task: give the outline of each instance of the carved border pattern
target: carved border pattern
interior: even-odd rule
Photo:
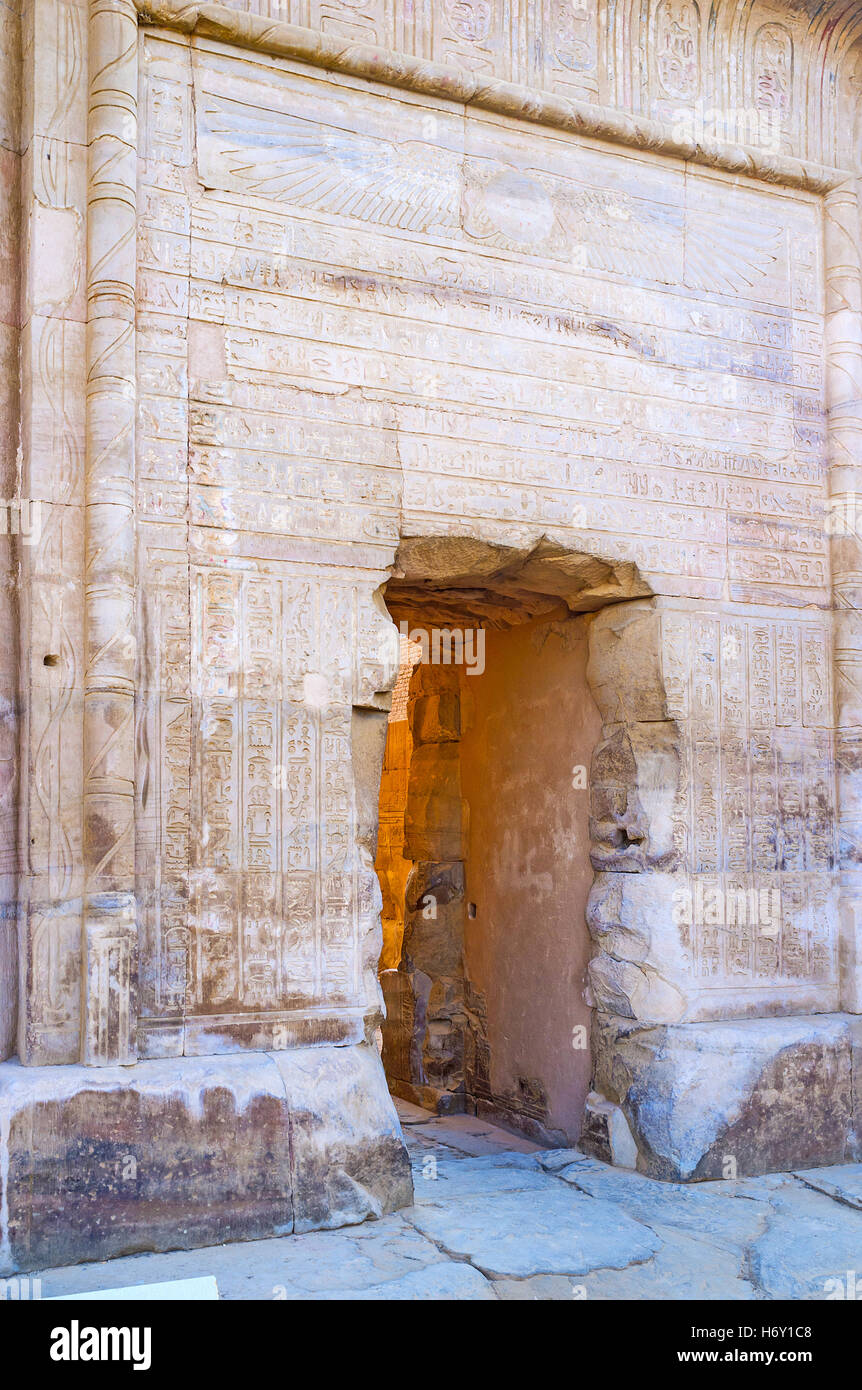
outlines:
[[[137,117],[137,18],[132,0],[91,0],[89,15],[88,172],[84,651],[84,872],[81,1061],[96,1065],[134,1061],[136,1025],[134,1005],[137,935],[134,884],[135,535],[134,484]]]

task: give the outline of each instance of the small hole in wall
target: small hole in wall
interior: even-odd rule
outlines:
[[[60,663],[60,654],[50,653],[43,656],[43,664],[47,667],[57,667]]]
[[[467,906],[467,916],[471,919],[475,919],[477,915],[477,907],[475,902],[469,902]]]

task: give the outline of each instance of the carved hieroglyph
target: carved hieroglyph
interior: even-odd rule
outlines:
[[[599,1006],[627,1018],[656,1022],[835,1010],[841,1006],[839,961],[829,624],[825,614],[793,619],[762,608],[732,609],[662,599],[655,609],[639,604],[608,608],[593,624],[590,679],[604,720],[604,737],[593,763],[593,863],[598,872],[591,896],[590,925],[601,951],[591,964],[592,988]]]
[[[370,732],[383,719],[398,657],[380,594],[404,538],[453,537],[528,554],[547,542],[559,568],[594,564],[598,579],[578,591],[581,612],[633,601],[631,629],[609,607],[592,623],[594,686],[605,728],[594,766],[592,927],[599,944],[591,985],[611,1053],[626,1029],[673,1030],[749,1024],[759,1015],[862,1009],[858,478],[862,350],[858,136],[862,119],[862,15],[855,0],[699,4],[697,0],[548,0],[520,7],[489,0],[300,0],[200,7],[166,0],[38,0],[28,8],[20,51],[3,29],[3,70],[22,72],[21,145],[2,137],[22,207],[21,321],[4,309],[4,362],[20,350],[14,485],[46,505],[39,541],[9,552],[10,574],[20,573],[20,648],[3,691],[21,690],[15,924],[20,967],[0,1045],[27,1064],[133,1065],[190,1054],[364,1043],[378,1025],[379,895],[367,809]],[[781,890],[773,934],[677,929],[666,908],[679,885],[755,885]]]
[[[856,167],[852,127],[845,114],[854,111],[859,95],[857,66],[862,20],[854,0],[830,0],[813,15],[804,3],[716,0],[707,16],[698,0],[623,0],[610,6],[603,0],[543,0],[535,5],[513,6],[502,0],[419,0],[408,6],[397,0],[228,0],[228,4],[203,6],[172,0],[141,0],[142,12],[210,35],[312,61],[399,80],[413,70],[426,91],[435,75],[444,73],[452,98],[483,101],[495,84],[522,87],[551,96],[552,124],[570,100],[586,110],[601,102],[607,118],[614,112],[653,123],[653,137],[692,138],[761,150],[769,157],[784,153],[834,166]],[[630,135],[640,128],[629,120]]]
[[[142,729],[141,797],[158,797],[171,828],[168,857],[143,849],[148,922],[143,1030],[153,1048],[187,1049],[231,1035],[255,1045],[302,1008],[360,1004],[357,926],[343,936],[326,922],[363,912],[344,856],[328,857],[329,816],[342,817],[337,839],[352,840],[346,791],[324,758],[348,765],[348,706],[359,702],[350,653],[374,662],[384,630],[372,615],[370,589],[390,562],[398,532],[453,530],[523,545],[545,533],[569,547],[635,563],[652,591],[725,603],[664,625],[665,718],[678,721],[687,792],[673,813],[674,872],[782,876],[787,917],[778,942],[680,941],[684,1018],[757,1009],[774,995],[798,1010],[838,1007],[828,624],[811,612],[830,605],[829,537],[826,532],[822,209],[816,194],[779,192],[483,117],[402,95],[395,139],[386,94],[274,62],[152,36],[144,39],[139,257],[141,411],[137,460],[149,688],[160,692]],[[305,554],[324,565],[325,580],[302,570]],[[245,1022],[277,1010],[282,1022]]]

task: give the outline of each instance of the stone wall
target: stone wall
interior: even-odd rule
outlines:
[[[3,1053],[1,1145],[22,1143],[31,1092],[68,1107],[67,1154],[46,1156],[31,1207],[3,1217],[2,1260],[25,1266],[38,1247],[81,1133],[95,1069],[104,1071],[108,1111],[143,1085],[166,1114],[203,1057],[210,1083],[235,1094],[249,1054],[315,1055],[332,1105],[383,1078],[373,1050],[381,1020],[375,812],[395,654],[383,586],[455,587],[469,620],[469,587],[532,620],[555,602],[592,619],[589,678],[603,726],[591,773],[591,996],[597,1008],[590,1130],[599,1147],[625,1126],[641,1167],[666,1175],[711,1176],[728,1144],[747,1170],[856,1152],[852,1065],[862,998],[859,469],[862,386],[859,161],[862,18],[856,0],[717,2],[708,21],[695,0],[527,6],[293,0],[276,15],[155,0],[39,0],[28,8],[19,55],[14,9],[3,5],[3,177],[20,186],[22,264],[2,252],[4,468],[19,495],[46,507],[38,538],[6,550],[17,613],[1,624],[0,699],[17,688],[17,765],[0,786],[5,912],[0,961]],[[369,1131],[331,1140],[353,1207],[327,1188],[325,1117],[313,1122],[325,1155],[289,1181],[312,1186],[314,1221],[356,1219],[408,1196],[384,1096]],[[676,920],[677,893],[771,893],[764,932]],[[303,1081],[284,1082],[278,1126],[303,1125]],[[201,1200],[192,1165],[179,1205]],[[99,1167],[82,1167],[79,1181],[103,1192]],[[62,1253],[93,1250],[83,1228]],[[19,995],[9,963],[16,921]]]
[[[487,634],[484,674],[464,678],[469,711],[462,743],[462,782],[469,813],[465,892],[471,906],[465,924],[465,960],[476,1039],[471,1088],[483,1114],[549,1144],[578,1140],[592,1071],[589,1046],[590,1012],[585,1001],[585,974],[591,950],[584,913],[591,882],[588,771],[601,726],[586,678],[587,622],[575,617],[564,622],[538,623]]]

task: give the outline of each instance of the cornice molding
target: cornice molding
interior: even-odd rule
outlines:
[[[481,79],[463,70],[371,45],[350,44],[317,31],[264,18],[217,4],[190,4],[177,0],[135,0],[140,22],[215,41],[374,82],[641,151],[653,153],[773,184],[823,195],[855,176],[851,172],[751,147],[716,141],[675,138],[663,124],[607,107],[585,103],[497,79]]]

